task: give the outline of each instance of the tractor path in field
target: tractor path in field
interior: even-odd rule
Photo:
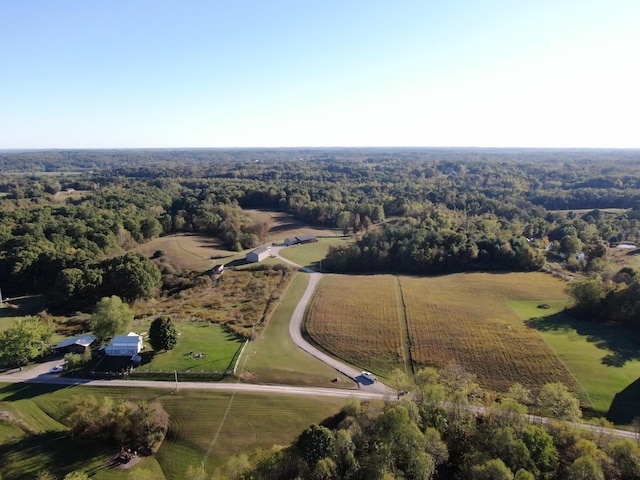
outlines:
[[[298,348],[313,356],[342,374],[354,380],[361,391],[373,392],[384,395],[396,395],[396,392],[379,381],[372,382],[362,376],[362,372],[323,352],[305,340],[302,334],[302,326],[306,310],[313,297],[319,283],[322,277],[322,274],[306,267],[301,266],[279,255],[279,251],[286,247],[280,246],[271,246],[271,254],[280,260],[297,268],[309,274],[309,283],[301,299],[295,309],[292,315],[289,326],[289,333],[292,340]]]
[[[411,354],[411,340],[406,313],[406,306],[402,290],[398,276],[394,276],[394,286],[396,295],[400,337],[400,344],[404,366],[405,374],[410,383],[413,383],[414,377],[414,365]]]

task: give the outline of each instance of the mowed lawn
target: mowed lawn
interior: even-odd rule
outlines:
[[[294,344],[289,335],[289,323],[293,312],[308,285],[308,274],[297,273],[288,290],[283,294],[278,305],[262,330],[258,332],[254,341],[250,342],[244,350],[240,361],[238,374],[243,381],[254,383],[268,383],[347,388],[356,386],[352,381],[314,357],[304,352]]]
[[[518,382],[535,390],[547,382],[562,382],[576,392],[580,393],[580,387],[560,359],[535,330],[527,326],[509,307],[509,300],[528,300],[547,303],[552,299],[565,300],[567,295],[563,292],[566,283],[548,274],[537,272],[525,273],[475,273],[457,274],[434,277],[400,277],[412,345],[413,360],[419,366],[431,365],[441,367],[453,362],[476,374],[481,385],[493,391],[506,392],[512,384]]]
[[[339,236],[340,237],[331,236],[327,237],[318,237],[318,241],[312,243],[292,246],[285,248],[280,251],[281,256],[300,265],[315,269],[322,272],[322,261],[327,255],[330,246],[343,246],[349,243],[353,243],[353,239],[349,237]]]
[[[534,329],[527,326],[509,306],[508,300],[537,300],[546,302],[550,299],[565,300],[564,283],[548,274],[538,273],[470,273],[431,277],[419,277],[383,275],[364,276],[328,275],[323,279],[307,318],[307,331],[314,341],[336,356],[383,376],[395,368],[403,368],[401,343],[403,327],[409,330],[411,357],[414,368],[429,366],[443,367],[454,361],[476,375],[482,386],[493,391],[504,392],[516,381],[534,389],[548,382],[562,381],[579,393],[580,387],[559,358]],[[402,294],[400,299],[394,282],[399,282]],[[406,325],[400,314],[405,303]]]
[[[97,480],[134,478],[136,473],[144,471],[152,473],[147,478],[183,480],[189,467],[199,471],[203,464],[209,478],[230,456],[260,448],[267,449],[275,445],[287,445],[311,423],[319,423],[337,413],[349,401],[345,399],[187,390],[180,391],[110,387],[63,387],[47,385],[0,385],[0,410],[11,410],[22,422],[24,430],[11,423],[0,421],[0,474],[4,480],[34,478],[39,471],[48,470],[60,478],[72,470],[86,470]],[[72,441],[64,432],[63,413],[71,398],[92,395],[99,398],[106,395],[116,399],[160,401],[170,416],[169,433],[158,453],[129,470],[107,466],[117,448],[105,448],[98,443]]]
[[[640,373],[640,352],[632,334],[625,329],[614,325],[603,325],[598,323],[575,319],[562,312],[564,303],[550,304],[551,308],[541,312],[533,302],[510,302],[511,306],[521,318],[538,331],[547,344],[554,349],[586,391],[595,410],[600,415],[606,415],[613,421],[620,423],[627,423],[640,413],[636,408],[640,403],[640,388],[638,380]]]
[[[211,324],[207,322],[176,322],[175,325],[179,335],[178,342],[175,348],[169,351],[153,352],[146,338],[143,358],[148,361],[142,364],[136,371],[143,373],[148,371],[159,372],[165,371],[194,372],[209,372],[213,371],[222,372],[233,368],[233,363],[243,343],[228,332],[220,324]]]
[[[308,312],[305,324],[306,332],[312,341],[331,354],[365,370],[369,370],[376,374],[383,377],[396,367],[402,367],[401,331],[398,316],[398,300],[395,288],[396,277],[392,275],[351,276],[347,275],[326,275],[322,279]]]

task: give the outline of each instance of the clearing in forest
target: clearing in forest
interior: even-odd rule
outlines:
[[[430,366],[443,367],[454,361],[476,375],[482,386],[493,391],[504,392],[516,381],[534,389],[548,382],[563,382],[577,392],[581,389],[562,362],[534,329],[527,326],[508,305],[508,300],[534,300],[542,302],[552,299],[566,300],[563,282],[545,273],[470,273],[431,277],[397,276],[402,290],[411,347],[411,358],[415,368]],[[383,375],[395,368],[403,368],[402,335],[394,286],[395,277],[390,275],[361,276],[327,275],[321,284],[308,315],[306,328],[312,340],[334,355]]]

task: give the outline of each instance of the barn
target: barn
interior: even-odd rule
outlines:
[[[143,349],[142,337],[132,332],[123,336],[115,336],[112,341],[111,344],[105,347],[104,351],[107,356],[126,356],[131,357],[138,354]]]
[[[270,247],[260,247],[250,252],[246,256],[246,261],[249,263],[254,263],[259,262],[269,257],[271,252],[270,251]]]
[[[59,354],[73,353],[77,353],[81,354],[90,348],[91,344],[96,341],[96,337],[89,334],[79,336],[65,339],[59,343],[54,347],[54,351]]]

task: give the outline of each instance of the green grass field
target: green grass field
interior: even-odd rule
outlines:
[[[173,350],[155,353],[147,343],[143,357],[148,363],[143,360],[143,364],[137,369],[136,373],[172,371],[185,372],[222,372],[233,368],[233,363],[243,343],[225,330],[221,325],[202,322],[177,322],[176,327],[179,334],[178,343]],[[195,356],[198,354],[204,354],[204,356]],[[149,331],[147,326],[144,331]]]
[[[135,473],[144,470],[151,472],[151,478],[183,480],[188,467],[200,468],[203,463],[210,476],[229,456],[259,448],[269,448],[274,445],[287,445],[310,423],[319,422],[336,414],[348,401],[343,399],[329,399],[308,397],[186,390],[173,393],[169,390],[105,387],[63,387],[19,384],[13,385],[0,384],[0,411],[9,410],[24,418],[24,426],[32,430],[29,434],[12,423],[0,422],[0,474],[4,480],[32,478],[41,470],[47,470],[60,478],[70,471],[85,469],[97,480],[130,478]],[[76,395],[110,396],[121,399],[160,401],[170,416],[170,429],[166,440],[156,455],[145,459],[129,471],[107,466],[116,450],[87,442],[77,443],[65,435],[64,426],[60,423],[66,403]]]
[[[280,251],[281,256],[300,265],[312,268],[318,271],[322,271],[321,262],[326,256],[330,246],[339,246],[354,242],[350,237],[337,236],[329,236],[327,237],[318,237],[318,242],[288,247]]]
[[[308,284],[308,277],[304,274],[298,273],[290,285],[268,322],[265,329],[259,334],[254,342],[249,343],[240,362],[240,375],[243,381],[261,383],[277,383],[327,387],[332,386],[341,387],[354,386],[351,380],[304,352],[294,345],[289,336],[289,321],[296,306],[303,294]],[[330,382],[335,378],[339,378],[340,382]]]
[[[632,336],[624,328],[577,320],[563,313],[564,302],[548,302],[551,308],[547,310],[536,309],[536,302],[514,301],[509,304],[519,316],[525,320],[528,325],[536,329],[548,345],[555,351],[587,393],[596,414],[606,416],[617,423],[627,423],[639,414],[637,407],[640,402],[640,387],[637,380],[640,375],[640,351]]]

